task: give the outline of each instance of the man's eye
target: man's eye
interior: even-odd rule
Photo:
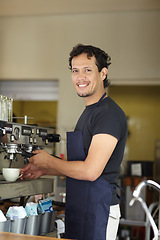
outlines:
[[[92,70],[90,69],[86,69],[86,72],[90,72]]]
[[[72,73],[77,73],[79,71],[77,70],[72,70]]]

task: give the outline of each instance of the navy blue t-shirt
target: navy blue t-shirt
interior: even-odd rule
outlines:
[[[125,114],[121,108],[109,97],[105,97],[100,103],[97,103],[87,106],[80,117],[75,128],[75,132],[76,131],[82,130],[83,135],[83,139],[84,149],[87,157],[88,152],[91,142],[93,136],[97,134],[109,134],[113,136],[119,140],[112,154],[103,171],[102,175],[109,183],[113,184],[117,184],[117,180],[119,176],[120,170],[120,165],[123,158],[124,151],[127,135],[127,122]]]

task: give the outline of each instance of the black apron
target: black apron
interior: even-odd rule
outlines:
[[[66,181],[66,198],[65,221],[65,238],[75,239],[80,240],[106,240],[106,232],[109,214],[112,197],[112,192],[113,186],[106,181],[101,175],[97,180],[93,181],[94,182],[83,180],[78,180],[68,177]],[[84,151],[83,142],[82,131],[76,131],[72,132],[67,132],[67,155],[68,161],[83,161],[87,158]],[[103,95],[99,102],[102,100],[105,95]]]

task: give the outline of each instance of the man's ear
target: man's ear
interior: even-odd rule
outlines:
[[[102,80],[104,80],[106,78],[108,70],[105,66],[104,68],[102,68],[101,72]]]

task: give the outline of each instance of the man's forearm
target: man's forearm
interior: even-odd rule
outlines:
[[[61,173],[54,169],[45,169],[44,174],[44,175],[48,175],[59,176],[63,176],[65,175]]]
[[[66,176],[70,176],[69,177],[81,180],[88,180],[87,177],[87,169],[85,165],[85,161],[69,161],[61,160],[54,158],[54,160],[49,162],[49,167],[51,168],[47,169],[47,173],[54,173],[54,172],[60,175]]]

